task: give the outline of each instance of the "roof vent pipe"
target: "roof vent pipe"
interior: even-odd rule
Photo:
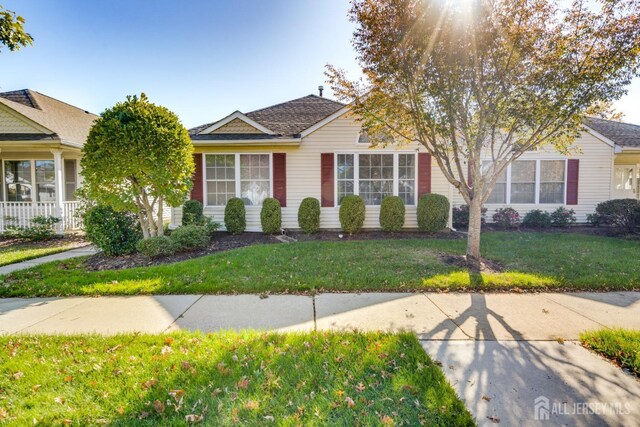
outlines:
[[[321,97],[323,96],[323,89],[324,89],[323,85],[319,85],[318,88],[320,98]]]

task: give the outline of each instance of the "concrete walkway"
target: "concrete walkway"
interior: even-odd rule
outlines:
[[[180,329],[210,331],[253,328],[283,331],[317,330],[406,330],[415,332],[432,358],[441,362],[446,376],[481,425],[492,425],[499,417],[501,425],[539,425],[534,416],[534,402],[537,398],[542,416],[548,407],[549,423],[569,425],[640,425],[640,381],[575,343],[583,330],[619,327],[640,329],[640,292],[616,292],[610,293],[527,294],[322,294],[315,297],[286,295],[262,297],[254,295],[217,296],[199,295],[72,298],[0,299],[0,334],[31,333],[53,333],[58,334],[91,333],[112,334],[132,331],[158,333]]]
[[[5,275],[17,271],[26,269],[49,262],[69,259],[98,253],[94,246],[85,246],[79,248],[73,249],[42,257],[32,259],[0,267],[0,275]]]

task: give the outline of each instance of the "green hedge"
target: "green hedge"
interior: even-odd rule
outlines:
[[[175,250],[178,251],[194,249],[205,247],[210,243],[210,236],[206,227],[198,225],[187,225],[179,227],[171,232],[170,238]]]
[[[282,224],[281,206],[279,200],[272,198],[268,198],[263,201],[263,203],[260,216],[263,233],[268,234],[275,234],[280,232]]]
[[[550,213],[537,209],[528,212],[524,217],[522,221],[522,226],[530,228],[547,228],[551,227],[551,215]]]
[[[320,204],[319,200],[311,197],[309,197],[302,200],[298,210],[298,223],[303,232],[309,234],[316,233],[320,227]]]
[[[450,206],[447,197],[437,194],[426,194],[418,199],[417,214],[418,226],[420,230],[430,232],[437,232],[447,227]]]
[[[225,208],[224,221],[226,230],[232,234],[242,234],[246,228],[246,211],[244,203],[241,198],[230,198]]]
[[[136,247],[139,253],[149,258],[156,258],[171,255],[175,253],[175,248],[171,239],[166,236],[158,236],[138,241]]]
[[[203,221],[204,217],[203,212],[203,206],[201,202],[197,200],[189,200],[184,203],[183,208],[182,221],[182,225],[199,224]]]
[[[357,233],[363,227],[365,215],[365,206],[364,201],[360,196],[354,195],[350,195],[342,198],[339,211],[339,217],[342,230],[350,234]]]
[[[387,196],[382,201],[380,212],[379,220],[382,230],[392,232],[400,231],[404,225],[405,219],[405,205],[403,199],[398,196]]]
[[[106,255],[115,256],[134,252],[138,241],[142,238],[142,234],[137,224],[136,218],[133,214],[125,212],[117,212],[111,208],[106,206],[96,206],[88,209],[83,218],[86,235],[87,239],[103,251]]]

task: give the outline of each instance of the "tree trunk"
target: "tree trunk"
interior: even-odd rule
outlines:
[[[148,228],[145,225],[144,216],[141,210],[139,210],[138,214],[138,218],[142,232],[143,232],[143,239],[146,239],[150,237]]]
[[[157,230],[157,235],[159,236],[163,236],[164,234],[163,210],[163,200],[161,197],[158,202],[158,208],[156,224]]]
[[[481,266],[480,240],[481,234],[482,205],[479,200],[473,199],[469,205],[469,217],[468,236],[466,256],[467,258],[467,263],[469,267],[475,270],[480,270]]]

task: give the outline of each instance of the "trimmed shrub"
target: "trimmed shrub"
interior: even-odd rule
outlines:
[[[356,233],[361,230],[364,223],[365,213],[365,206],[364,201],[360,196],[354,195],[350,195],[342,198],[339,211],[339,217],[342,230],[350,234]]]
[[[58,217],[37,215],[30,219],[30,226],[24,227],[19,226],[15,223],[19,220],[17,218],[8,216],[4,218],[6,225],[6,230],[3,234],[4,237],[35,241],[39,241],[48,240],[57,237],[55,229],[55,225],[62,221]]]
[[[446,196],[431,193],[424,195],[418,199],[417,216],[418,226],[420,230],[430,232],[437,232],[447,227],[450,204]]]
[[[551,216],[548,212],[536,209],[528,212],[524,217],[522,223],[523,227],[534,228],[550,228],[552,220]]]
[[[279,200],[272,198],[266,198],[263,202],[260,215],[262,229],[264,234],[275,234],[281,231],[282,220],[281,213],[281,206]]]
[[[619,232],[626,233],[634,233],[640,224],[640,201],[633,199],[615,199],[599,203],[596,207],[596,213],[599,217],[602,224],[610,225],[616,228]]]
[[[156,258],[171,255],[175,253],[175,248],[171,239],[166,236],[157,236],[137,241],[136,248],[140,254],[149,258]]]
[[[91,208],[86,211],[83,219],[87,239],[103,251],[106,255],[115,256],[134,252],[136,248],[136,244],[142,237],[142,233],[137,225],[137,221],[135,217],[132,213],[115,211],[111,207],[99,205]]]
[[[456,228],[467,229],[469,224],[469,209],[468,205],[464,204],[458,207],[454,207],[452,210],[452,219],[453,227]],[[483,227],[486,223],[486,214],[488,209],[482,206],[481,211],[481,224]]]
[[[195,249],[205,247],[210,243],[210,237],[205,227],[197,225],[186,225],[173,230],[170,236],[171,243],[176,251]]]
[[[497,209],[493,216],[493,221],[498,225],[504,228],[517,228],[520,222],[520,216],[518,212],[514,209],[510,207],[506,207]]]
[[[229,199],[225,208],[225,212],[224,221],[226,230],[232,234],[242,234],[246,228],[246,209],[243,200],[239,198],[232,198]]]
[[[216,222],[211,218],[209,217],[203,216],[199,223],[195,224],[196,225],[200,225],[204,227],[209,235],[213,234],[216,231],[220,229],[221,225],[220,223]]]
[[[188,225],[195,224],[200,225],[204,218],[203,211],[203,206],[201,202],[197,200],[189,200],[184,203],[183,208],[182,221],[182,225]]]
[[[312,234],[317,232],[320,227],[320,204],[319,200],[311,197],[309,197],[302,200],[298,210],[298,223],[303,232],[307,234]]]
[[[586,222],[590,225],[594,227],[598,227],[602,224],[602,220],[601,216],[597,213],[593,212],[595,213],[587,214],[586,218]]]
[[[400,231],[404,225],[405,219],[405,207],[404,200],[398,196],[387,196],[382,200],[379,219],[382,230],[392,232]]]
[[[570,225],[575,224],[576,220],[575,211],[572,209],[567,209],[561,206],[557,208],[554,212],[550,214],[552,225],[560,227],[566,227]]]

